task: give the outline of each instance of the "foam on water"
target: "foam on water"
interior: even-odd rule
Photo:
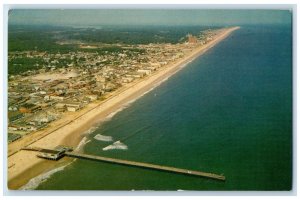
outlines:
[[[73,163],[71,162],[65,165],[54,169],[50,171],[33,178],[26,184],[21,187],[20,190],[33,190],[37,188],[40,184],[44,182],[48,179],[54,174],[60,171],[64,170],[64,168]]]
[[[126,103],[121,106],[123,107],[121,107],[114,112],[110,113],[105,119],[105,121],[109,121],[110,120],[118,113],[129,107],[130,105],[131,104],[136,101],[136,100],[142,96],[144,95],[142,95],[140,96],[139,97],[127,102]],[[147,93],[146,91],[144,94]]]
[[[105,121],[108,121],[112,119],[117,113],[122,111],[130,106],[130,104],[134,103],[136,100],[142,97],[153,90],[164,82],[168,80],[171,76],[179,71],[179,70],[166,77],[164,79],[153,85],[153,87],[152,87],[136,98],[131,100],[127,102],[120,108],[114,112],[111,113],[107,116]],[[182,64],[180,68],[186,67],[191,61],[187,62],[186,64]]]
[[[78,151],[82,149],[82,148],[86,143],[87,138],[85,137],[84,137],[77,146],[74,150],[74,151]]]
[[[105,121],[109,121],[110,120],[119,112],[125,109],[126,108],[128,107],[124,105],[125,106],[123,106],[114,112],[110,113],[105,119]]]
[[[92,126],[91,128],[84,132],[84,134],[88,134],[86,135],[93,133],[96,129],[97,131],[98,125],[94,125],[96,126]]]
[[[82,133],[83,136],[85,136],[89,135],[95,131],[99,128],[100,124],[96,124],[90,128]],[[82,148],[85,143],[87,139],[88,138],[84,137],[83,138],[77,146],[75,150],[78,148]]]
[[[187,63],[180,65],[180,68],[183,68],[187,66],[191,61],[188,61]]]
[[[114,139],[110,136],[107,136],[99,134],[98,134],[93,138],[100,141],[102,141],[109,142],[113,140]]]
[[[88,138],[84,137],[77,146],[77,147],[73,150],[78,152],[82,150],[82,149],[87,143],[91,142],[91,140],[87,140],[87,139]]]
[[[128,149],[127,145],[126,145],[123,143],[119,141],[114,142],[113,144],[103,148],[102,150],[104,151],[116,149],[122,150],[126,150]]]

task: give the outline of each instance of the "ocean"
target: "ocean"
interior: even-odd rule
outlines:
[[[87,136],[84,152],[90,154],[170,166],[226,175],[226,182],[209,179],[138,168],[78,159],[64,168],[46,177],[35,189],[40,190],[174,190],[275,190],[290,190],[292,186],[292,52],[292,34],[290,26],[243,26],[213,48],[190,63],[184,68],[164,82],[135,101],[125,106],[123,110],[114,114],[102,125],[93,129]]]

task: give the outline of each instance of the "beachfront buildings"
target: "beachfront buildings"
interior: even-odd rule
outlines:
[[[45,128],[52,122],[63,117],[64,115],[76,112],[83,109],[92,102],[100,102],[109,96],[112,92],[125,85],[130,84],[136,80],[150,75],[156,71],[175,62],[189,54],[193,49],[204,44],[216,35],[219,30],[206,31],[198,36],[187,35],[187,42],[172,44],[123,45],[115,44],[117,50],[109,51],[96,51],[108,45],[102,44],[80,44],[77,50],[61,53],[42,52],[36,51],[24,51],[10,52],[8,58],[10,63],[15,59],[34,59],[38,61],[34,64],[38,68],[35,70],[29,70],[22,73],[13,75],[9,73],[8,94],[8,129],[10,141],[14,141],[27,134]]]

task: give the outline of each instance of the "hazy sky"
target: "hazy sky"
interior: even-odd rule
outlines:
[[[84,25],[95,25],[99,26],[104,25],[232,25],[255,24],[287,24],[291,23],[291,19],[292,13],[287,10],[196,10],[198,9],[180,10],[176,9],[170,10],[150,10],[133,9],[129,10],[124,9],[102,10],[98,9],[72,10],[27,10],[10,10],[9,15],[9,24],[16,24],[63,25],[83,26]]]

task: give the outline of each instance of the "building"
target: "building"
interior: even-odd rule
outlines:
[[[78,102],[59,102],[61,103],[57,103],[55,106],[57,110],[61,111],[65,111],[65,110],[69,111],[74,112],[82,108],[83,107],[82,103]]]
[[[12,122],[17,120],[25,116],[24,115],[24,114],[18,111],[10,111],[9,110],[8,115],[9,122]]]
[[[51,100],[63,101],[64,99],[64,97],[62,96],[58,96],[50,95],[49,98]]]
[[[82,108],[83,107],[81,103],[77,102],[69,102],[71,103],[66,103],[67,110],[73,112],[74,112]]]
[[[193,44],[197,43],[198,41],[196,37],[190,34],[187,35],[188,41],[188,43]]]
[[[41,106],[32,104],[25,104],[23,105],[19,108],[19,111],[22,113],[31,113],[35,112],[39,110],[41,110]]]
[[[77,112],[75,111],[79,110],[79,107],[73,106],[68,106],[67,109],[67,111],[73,112]]]
[[[122,82],[124,83],[128,83],[133,81],[135,79],[131,77],[122,77]]]
[[[56,110],[60,112],[64,112],[66,109],[66,105],[63,103],[57,103],[55,106]]]
[[[151,74],[151,70],[149,69],[140,69],[136,72],[148,75]]]
[[[87,95],[86,97],[90,99],[90,101],[94,101],[98,99],[98,95]]]
[[[21,138],[21,135],[18,134],[8,133],[8,142],[10,143],[15,141]]]
[[[117,88],[115,84],[109,82],[109,84],[108,82],[105,86],[105,89],[103,89],[107,92],[110,92]]]
[[[47,159],[52,160],[58,160],[63,157],[64,157],[65,153],[65,152],[72,151],[74,150],[70,147],[62,146],[57,146],[54,150],[48,149],[41,149],[39,154],[36,156],[38,157]]]
[[[45,112],[42,112],[38,113],[38,114],[34,116],[33,121],[39,123],[37,124],[48,123],[55,120],[55,116],[52,115],[48,113]]]
[[[8,131],[17,131],[18,129],[18,127],[14,125],[8,125]]]
[[[58,160],[64,156],[65,151],[61,150],[62,151],[55,150],[45,149],[41,149],[43,150],[39,150],[42,151],[36,156],[38,157],[47,159],[52,160]]]

